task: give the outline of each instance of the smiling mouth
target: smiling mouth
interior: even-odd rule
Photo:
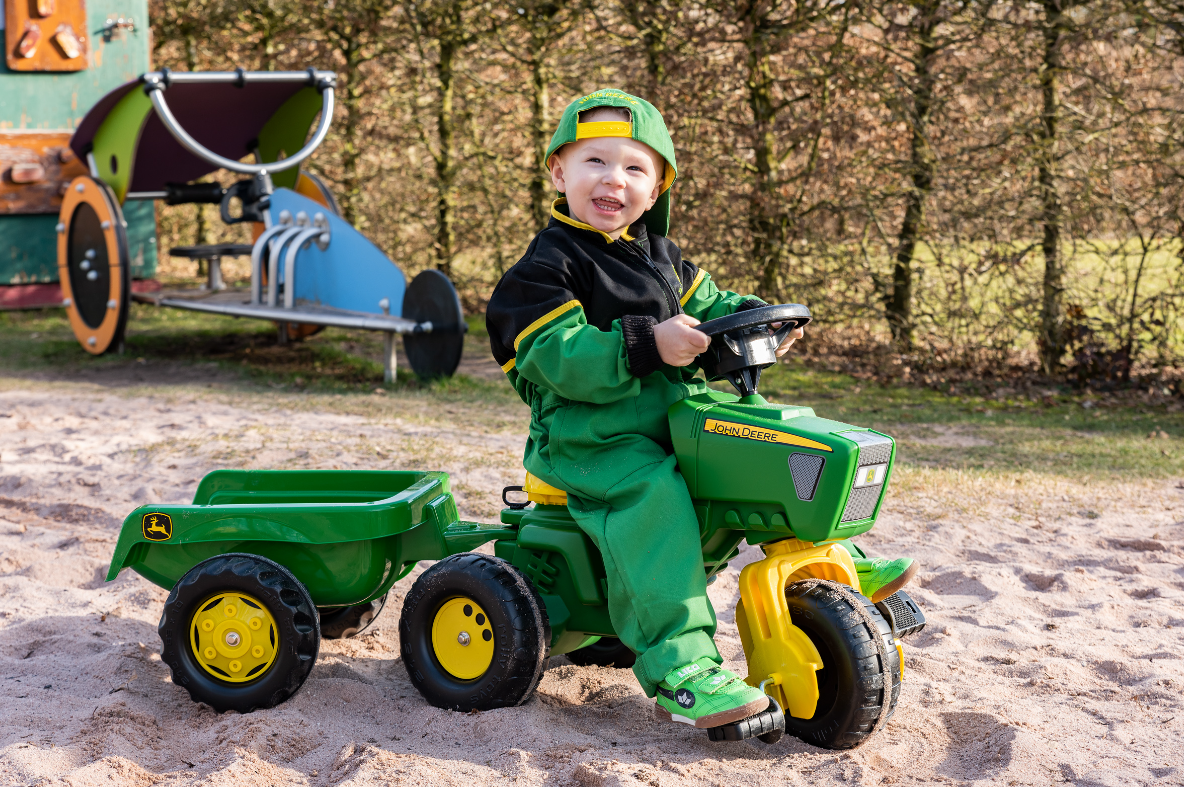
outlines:
[[[624,205],[618,200],[611,198],[595,198],[591,201],[598,210],[609,213],[614,213],[623,209]]]

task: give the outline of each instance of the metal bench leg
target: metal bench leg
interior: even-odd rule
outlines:
[[[215,256],[208,259],[208,278],[207,289],[212,292],[224,290],[226,286],[223,280],[221,265],[221,260],[219,256]]]
[[[396,357],[395,332],[384,332],[384,383],[391,383],[395,382],[397,361]]]

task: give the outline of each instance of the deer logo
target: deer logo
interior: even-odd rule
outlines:
[[[148,540],[153,541],[162,541],[167,540],[171,537],[172,531],[172,525],[170,516],[163,513],[156,512],[143,515],[142,525],[143,537]]]

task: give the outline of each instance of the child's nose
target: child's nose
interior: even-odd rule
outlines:
[[[603,181],[606,185],[623,186],[626,182],[624,169],[620,167],[615,167],[611,166],[606,169]]]

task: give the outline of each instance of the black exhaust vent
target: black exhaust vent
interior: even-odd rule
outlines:
[[[797,496],[801,501],[812,501],[825,461],[823,457],[802,453],[792,453],[789,458],[789,467]]]

